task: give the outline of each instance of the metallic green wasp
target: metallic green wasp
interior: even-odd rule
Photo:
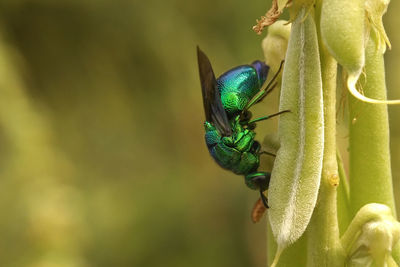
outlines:
[[[204,108],[206,117],[205,126],[205,140],[210,153],[216,162],[223,168],[240,175],[244,175],[245,183],[248,187],[254,190],[258,190],[265,207],[268,207],[267,199],[263,192],[268,189],[270,178],[270,172],[258,171],[261,153],[271,154],[261,150],[261,146],[259,142],[254,140],[255,136],[254,128],[256,122],[268,119],[288,111],[286,110],[267,116],[251,120],[251,114],[248,109],[255,104],[261,101],[277,84],[276,79],[279,72],[274,76],[269,84],[263,89],[263,85],[266,80],[268,74],[269,68],[266,64],[260,61],[254,61],[252,64],[239,66],[229,70],[216,79],[210,62],[207,56],[197,47],[198,62],[203,99]]]

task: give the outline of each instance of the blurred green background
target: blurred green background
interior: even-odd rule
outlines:
[[[265,266],[265,223],[252,225],[249,214],[257,195],[246,188],[241,178],[219,168],[210,157],[203,140],[203,113],[195,50],[197,43],[209,55],[217,75],[233,66],[250,62],[263,56],[260,46],[262,38],[251,31],[251,26],[270,6],[269,1],[208,0],[195,2],[182,0],[161,1],[91,0],[1,0],[0,6],[0,266],[28,266],[41,267],[64,266],[194,266]],[[400,98],[400,37],[398,33],[400,2],[393,1],[385,18],[386,27],[394,49],[386,53],[389,98]],[[400,107],[389,107],[391,125],[393,174],[395,179],[400,177]],[[265,115],[278,110],[278,91],[274,93],[254,110],[256,114]],[[261,124],[257,129],[259,139],[276,130],[276,119]],[[395,180],[395,188],[399,194],[399,182]],[[338,138],[346,139],[345,133]]]

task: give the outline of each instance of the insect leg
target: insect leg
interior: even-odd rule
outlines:
[[[251,120],[248,122],[246,123],[249,124],[254,123],[260,121],[266,120],[279,115],[283,113],[290,112],[290,110],[283,110],[285,111],[281,111],[277,113],[271,115],[265,116],[255,119]]]
[[[259,142],[258,141],[254,141],[251,152],[258,154],[258,155],[265,154],[275,157],[276,157],[276,155],[270,152],[263,150],[261,150],[261,146]]]
[[[268,204],[268,200],[263,193],[262,189],[259,190],[261,199],[263,203],[266,208],[269,208]]]
[[[264,154],[269,155],[273,157],[276,157],[276,154],[271,153],[266,151],[259,151],[258,153],[259,155]]]

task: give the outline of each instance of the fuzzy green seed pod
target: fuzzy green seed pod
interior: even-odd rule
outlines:
[[[380,53],[384,53],[386,47],[385,42],[390,46],[389,41],[382,24],[382,16],[386,11],[389,0],[354,0],[350,1],[344,0],[326,0],[322,3],[320,28],[322,38],[329,51],[341,66],[348,72],[347,85],[350,93],[359,100],[370,103],[379,104],[400,104],[400,100],[395,100],[373,99],[365,96],[357,90],[356,84],[362,72],[365,62],[365,50],[367,41],[371,30],[379,35],[378,45]]]
[[[300,238],[309,223],[317,198],[321,175],[324,141],[323,108],[321,72],[316,27],[313,18],[310,14],[305,18],[306,9],[303,8],[293,23],[288,46],[283,74],[280,102],[280,110],[290,110],[291,112],[280,117],[279,124],[279,131],[280,145],[274,165],[269,192],[269,199],[270,203],[269,218],[274,235],[278,245],[278,250],[275,265],[283,249]]]
[[[350,73],[354,73],[359,75],[364,65],[365,29],[365,15],[364,4],[365,0],[354,0],[350,1],[346,0],[327,0],[322,3],[320,27],[322,39],[329,51],[338,62],[340,64]]]

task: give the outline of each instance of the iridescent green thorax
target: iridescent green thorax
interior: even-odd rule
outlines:
[[[260,89],[265,81],[268,73],[268,67],[263,63],[259,61],[255,61],[250,65],[244,65],[236,67],[224,73],[217,79],[217,83],[223,106],[229,117],[236,115],[244,109],[248,103]]]

